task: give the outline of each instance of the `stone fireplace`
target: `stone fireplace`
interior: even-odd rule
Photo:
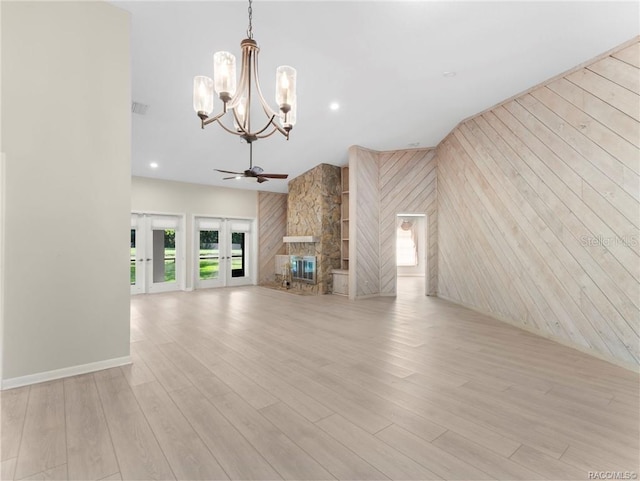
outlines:
[[[327,164],[321,164],[288,182],[287,216],[287,236],[283,239],[287,246],[290,270],[293,265],[291,256],[304,258],[315,257],[315,284],[306,279],[291,279],[291,289],[316,294],[325,294],[331,291],[332,278],[331,273],[332,269],[340,267],[340,230],[341,172],[339,167]],[[283,280],[281,271],[276,271],[276,279]],[[305,268],[303,263],[300,268]]]

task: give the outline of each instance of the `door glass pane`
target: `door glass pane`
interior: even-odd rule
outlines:
[[[245,247],[245,233],[241,232],[234,232],[231,234],[232,240],[232,256],[231,263],[232,261],[231,273],[232,277],[245,277],[246,254]]]
[[[201,280],[216,279],[219,277],[219,232],[216,230],[201,230],[200,233],[199,256],[199,275]]]
[[[166,282],[175,282],[176,276],[175,229],[164,229],[162,230],[153,230],[153,283]]]
[[[136,230],[131,228],[130,252],[130,284],[135,286],[136,282]]]

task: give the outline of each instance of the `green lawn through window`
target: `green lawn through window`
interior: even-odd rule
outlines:
[[[199,275],[201,280],[217,279],[219,275],[219,267],[218,250],[208,249],[200,249],[199,270]],[[175,249],[165,249],[165,277],[164,282],[174,282],[176,279],[176,268]],[[130,276],[130,281],[131,285],[135,285],[136,281],[136,249],[131,247]],[[242,250],[239,249],[232,252],[232,270],[242,269]]]

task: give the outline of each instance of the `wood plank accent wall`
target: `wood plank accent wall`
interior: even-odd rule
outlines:
[[[286,234],[287,218],[287,194],[264,192],[258,192],[258,229],[259,233],[258,250],[258,283],[263,284],[275,281],[275,256],[281,254],[286,254],[286,247],[283,242],[283,238]]]
[[[429,274],[426,279],[428,292],[434,295],[437,291],[437,198],[436,157],[434,149],[419,149],[379,152],[355,146],[349,149],[350,230],[349,291],[350,298],[396,294],[396,262],[395,257],[396,213],[427,213],[428,230],[427,253]]]
[[[378,184],[378,165],[377,152],[352,145],[349,149],[349,189],[350,193],[349,204],[349,237],[350,241],[349,250],[349,298],[354,299],[360,297],[379,295],[380,291],[379,224],[379,200],[380,194]]]
[[[384,295],[395,295],[397,274],[396,257],[396,214],[401,213],[423,213],[427,215],[427,264],[429,272],[426,278],[428,294],[436,294],[437,288],[437,189],[435,149],[413,149],[378,153],[380,203],[379,226],[380,258],[380,293]]]
[[[639,244],[640,206],[640,43],[636,43],[469,120],[457,127],[437,148],[439,261],[438,266],[439,295],[532,331],[608,359],[636,366],[640,363],[640,248]]]

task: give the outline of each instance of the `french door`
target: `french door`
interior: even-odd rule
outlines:
[[[253,283],[252,252],[252,221],[241,219],[232,219],[197,217],[194,220],[194,257],[195,262],[194,266],[195,288],[201,288],[245,285]]]
[[[138,214],[132,214],[131,221],[130,281],[132,294],[164,292],[183,289],[184,267],[183,224],[181,216]]]

